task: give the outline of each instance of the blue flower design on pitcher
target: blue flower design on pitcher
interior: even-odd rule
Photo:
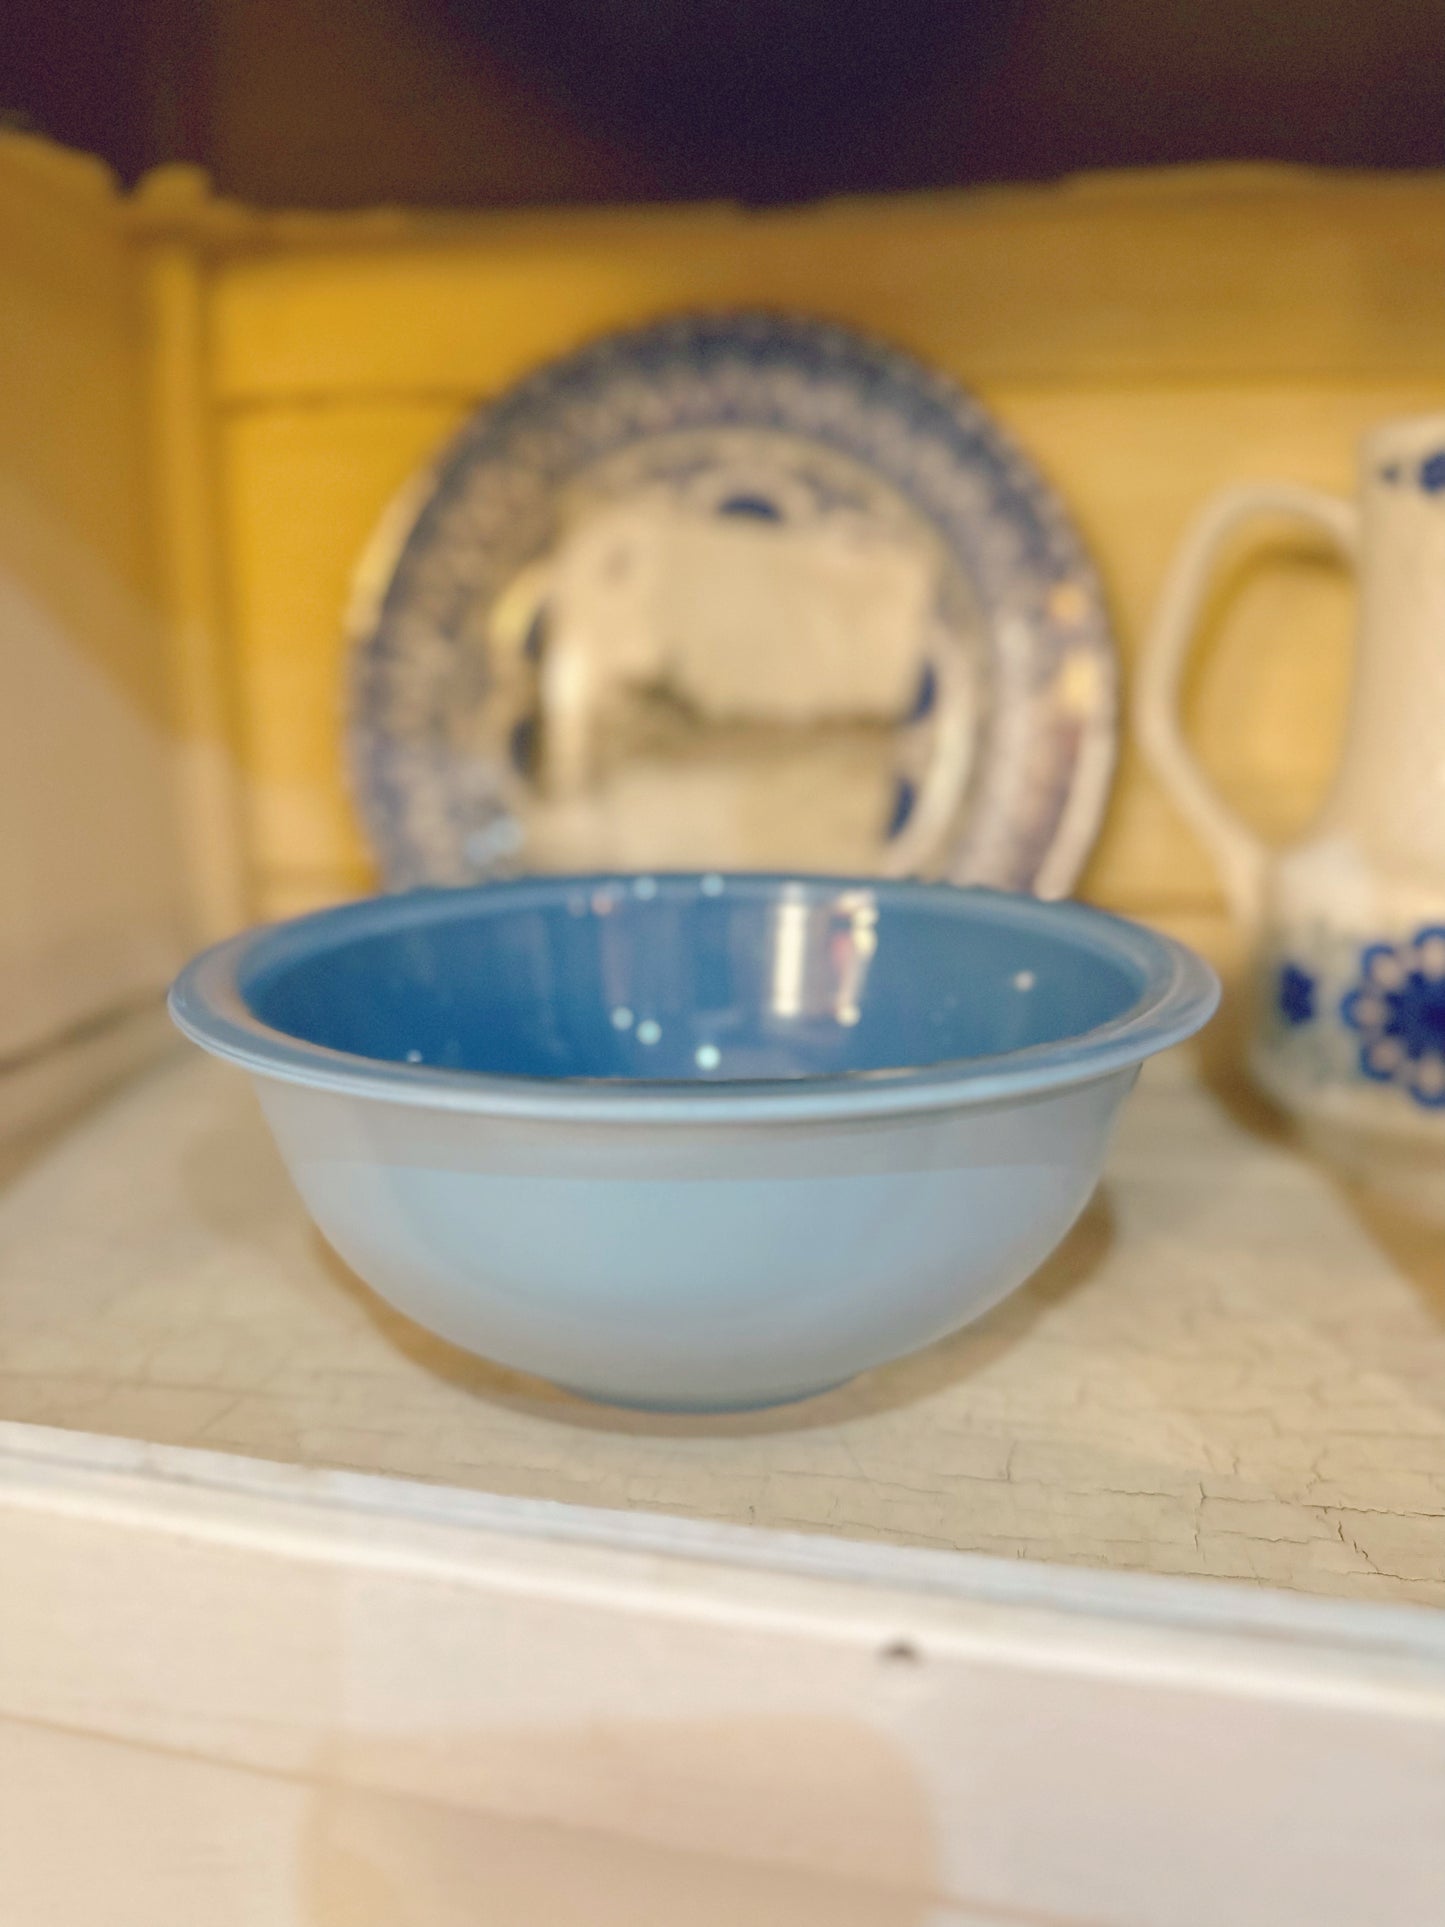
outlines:
[[[1344,1023],[1360,1035],[1359,1062],[1363,1075],[1376,1081],[1395,1084],[1423,1106],[1445,1108],[1445,926],[1420,929],[1412,940],[1399,945],[1375,944],[1361,953],[1360,980],[1345,996],[1340,1009]]]
[[[1445,448],[1425,456],[1413,471],[1398,461],[1389,462],[1378,471],[1379,479],[1389,485],[1396,486],[1416,480],[1421,490],[1428,494],[1445,493]]]
[[[1298,1027],[1313,1021],[1317,1013],[1316,995],[1317,987],[1316,980],[1309,972],[1292,962],[1286,962],[1280,970],[1277,989],[1279,1010],[1286,1023],[1292,1027]]]

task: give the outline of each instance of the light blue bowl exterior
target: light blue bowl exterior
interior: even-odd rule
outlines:
[[[534,879],[371,900],[238,937],[193,961],[171,992],[174,1018],[197,1043],[249,1070],[293,1178],[320,1230],[357,1273],[406,1314],[459,1345],[609,1402],[673,1409],[725,1409],[795,1400],[929,1342],[985,1311],[1030,1274],[1062,1238],[1095,1188],[1115,1115],[1144,1058],[1198,1030],[1215,1008],[1218,987],[1208,967],[1169,940],[1084,907],[933,885],[824,878],[681,876]]]

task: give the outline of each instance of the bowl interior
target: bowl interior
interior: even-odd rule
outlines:
[[[1062,907],[945,889],[706,877],[586,884],[557,880],[382,900],[284,927],[256,946],[240,969],[239,992],[256,1018],[293,1039],[374,1060],[489,1075],[546,1079],[708,1081],[821,1078],[917,1068],[1064,1041],[1124,1015],[1147,988],[1147,966],[1080,927]]]

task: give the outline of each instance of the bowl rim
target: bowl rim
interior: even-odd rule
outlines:
[[[1220,982],[1210,965],[1172,937],[1091,906],[944,883],[798,873],[657,871],[530,876],[367,897],[242,932],[201,952],[178,974],[167,999],[172,1019],[185,1035],[212,1054],[262,1076],[307,1088],[436,1110],[504,1118],[606,1123],[697,1124],[767,1123],[930,1112],[1040,1096],[1122,1072],[1199,1031],[1219,1006]],[[766,897],[788,887],[818,899],[867,892],[881,904],[935,906],[944,892],[953,912],[1026,931],[1036,928],[1143,976],[1144,988],[1124,1013],[1082,1033],[1020,1049],[929,1064],[770,1080],[664,1080],[557,1078],[466,1072],[373,1058],[308,1042],[268,1026],[251,1011],[239,986],[244,967],[270,952],[303,958],[362,937],[468,914],[479,900],[509,898],[519,906],[585,893],[633,894],[641,882],[650,896],[677,886],[713,892],[743,889]]]

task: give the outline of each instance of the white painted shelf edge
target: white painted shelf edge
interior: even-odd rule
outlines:
[[[1419,1609],[1322,1601],[1146,1575],[1105,1574],[616,1513],[10,1424],[0,1431],[0,1807],[16,1822],[0,1866],[0,1917],[27,1923],[228,1920],[303,1927],[355,1919],[597,1921],[725,1920],[1265,1924],[1421,1923],[1445,1913],[1445,1622]],[[347,1912],[349,1884],[363,1877],[413,1901],[407,1914]],[[55,1851],[69,1828],[86,1853]]]

